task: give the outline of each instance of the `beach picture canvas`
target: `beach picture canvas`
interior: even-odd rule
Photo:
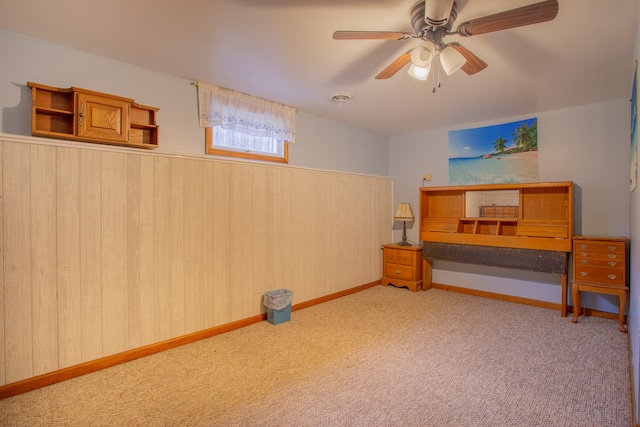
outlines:
[[[535,182],[539,181],[538,168],[538,156],[537,117],[524,120],[486,127],[461,130],[456,130],[448,132],[449,148],[449,185],[460,185]]]

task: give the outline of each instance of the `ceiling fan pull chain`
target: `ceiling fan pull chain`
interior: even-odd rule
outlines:
[[[440,80],[440,67],[439,56],[439,52],[437,52],[434,59],[435,66],[435,70],[432,74],[432,87],[433,85],[432,92],[435,93],[436,91],[436,87],[439,88],[441,87]],[[437,81],[437,86],[436,83],[436,79]]]

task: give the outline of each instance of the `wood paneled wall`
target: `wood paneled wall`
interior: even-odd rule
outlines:
[[[381,276],[381,244],[390,242],[392,219],[392,182],[389,178],[122,150],[91,144],[57,142],[25,137],[4,137],[0,140],[2,208],[0,212],[2,253],[0,295],[0,386],[259,314],[262,296],[266,290],[286,288],[294,291],[294,304],[378,280]]]

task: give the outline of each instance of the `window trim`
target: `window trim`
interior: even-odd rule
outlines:
[[[289,142],[285,140],[283,144],[283,157],[272,156],[250,152],[246,152],[230,150],[226,150],[214,147],[213,142],[213,132],[211,127],[205,127],[205,153],[215,155],[240,158],[246,159],[267,161],[271,162],[284,163],[288,164],[288,150]]]

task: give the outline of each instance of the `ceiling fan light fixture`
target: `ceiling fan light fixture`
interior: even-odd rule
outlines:
[[[430,64],[426,67],[419,67],[412,63],[408,71],[408,74],[412,77],[418,80],[426,81],[428,75],[430,70]]]
[[[454,48],[447,45],[439,54],[440,62],[444,70],[447,75],[452,75],[462,67],[466,62],[466,60],[463,55]]]
[[[425,43],[418,46],[412,50],[411,55],[411,63],[417,67],[424,68],[429,67],[433,60],[435,53],[435,49],[432,43]]]

